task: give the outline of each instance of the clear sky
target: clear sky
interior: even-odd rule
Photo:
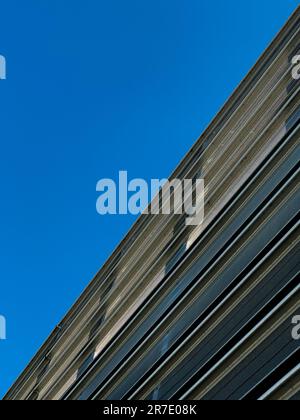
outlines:
[[[167,178],[188,150],[298,5],[298,0],[214,0],[0,0],[0,53],[7,58],[7,81],[0,81],[0,183],[1,191],[0,214],[0,314],[7,318],[7,341],[0,341],[0,396],[6,391],[129,229],[134,220],[131,216],[100,217],[96,212],[96,182],[102,178],[116,178],[119,170],[127,170],[131,178]]]

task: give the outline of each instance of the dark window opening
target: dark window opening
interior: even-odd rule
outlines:
[[[94,320],[94,322],[91,328],[90,335],[90,339],[95,336],[100,329],[103,324],[103,323],[105,319],[105,313],[103,313],[97,318],[99,319]]]
[[[167,262],[165,270],[166,274],[168,274],[179,261],[184,254],[187,246],[185,242],[183,245],[181,245],[177,252],[174,255],[171,259]]]
[[[34,390],[28,397],[27,400],[38,400],[39,396],[39,392],[38,390]]]
[[[88,355],[88,356],[81,365],[78,370],[77,375],[77,379],[79,379],[86,371],[93,361],[94,359],[94,350],[93,352]]]
[[[286,127],[288,131],[296,124],[299,122],[300,118],[300,106],[299,106],[296,111],[292,114],[286,122]]]

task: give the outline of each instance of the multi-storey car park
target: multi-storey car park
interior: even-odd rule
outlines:
[[[300,400],[300,342],[292,334],[294,316],[300,315],[300,291],[299,278],[300,260],[299,227],[300,81],[292,77],[292,60],[300,51],[300,8],[298,8],[170,178],[204,178],[206,186],[204,225],[187,227],[183,216],[142,215],[128,234],[5,396],[5,400],[122,400],[166,400],[171,399],[224,400],[257,399],[270,400]]]

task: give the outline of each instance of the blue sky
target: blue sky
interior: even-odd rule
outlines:
[[[118,170],[128,170],[130,178],[163,178],[169,175],[298,5],[298,0],[205,1],[201,0],[0,0],[0,53],[6,57],[8,79],[0,82],[0,180],[1,194],[0,217],[0,315],[6,316],[8,340],[0,342],[0,396],[6,391],[129,229],[134,220],[131,216],[100,217],[96,212],[96,182],[102,178],[117,178]]]

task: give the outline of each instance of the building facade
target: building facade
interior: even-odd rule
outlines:
[[[203,225],[186,227],[184,216],[142,215],[129,233],[52,334],[6,395],[5,400],[241,400],[300,400],[300,342],[295,331],[300,313],[300,289],[299,280],[300,258],[299,227],[300,96],[300,81],[293,76],[293,57],[300,53],[300,7],[293,15],[175,171],[171,178],[205,178],[205,219]]]

